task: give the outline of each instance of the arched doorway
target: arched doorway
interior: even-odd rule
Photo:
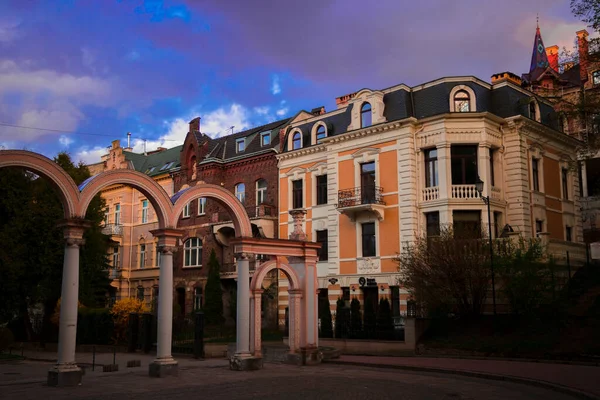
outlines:
[[[286,263],[282,257],[277,257],[276,259],[267,261],[258,266],[250,284],[252,294],[250,315],[251,325],[251,351],[255,357],[261,357],[261,351],[262,347],[261,342],[261,305],[263,289],[261,284],[269,272],[276,269],[283,272],[287,277],[290,284],[288,291],[289,295],[290,317],[289,342],[290,353],[295,353],[300,347],[300,302],[303,292],[300,286],[300,280],[295,270]]]

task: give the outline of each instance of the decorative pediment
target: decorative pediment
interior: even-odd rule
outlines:
[[[285,174],[288,177],[292,177],[296,180],[299,176],[300,175],[306,174],[306,169],[304,168],[299,167],[295,167],[293,168]]]
[[[327,167],[327,163],[325,162],[319,162],[308,168],[308,170],[312,172],[316,172],[319,175],[321,175],[326,171]]]

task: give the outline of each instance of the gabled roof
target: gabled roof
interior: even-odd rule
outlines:
[[[180,153],[183,146],[181,145],[172,148],[147,154],[147,155],[124,151],[123,152],[126,160],[130,162],[135,170],[146,174],[150,176],[154,176],[166,173],[172,169],[180,167]]]

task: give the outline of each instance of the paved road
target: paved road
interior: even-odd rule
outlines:
[[[511,400],[530,399],[573,399],[567,395],[542,388],[500,381],[493,381],[459,376],[429,373],[416,373],[404,371],[340,365],[324,365],[307,367],[267,364],[263,370],[250,372],[235,372],[228,370],[225,360],[190,362],[180,368],[180,377],[153,380],[147,376],[147,368],[137,368],[115,374],[98,372],[85,374],[83,386],[73,388],[50,388],[41,383],[28,383],[16,380],[12,382],[6,381],[0,386],[0,399],[70,399],[140,399],[147,400],[167,398],[171,400],[197,398],[249,399],[273,400],[278,399],[292,400],[317,399],[379,399],[404,399],[408,400],[427,399]],[[17,364],[0,364],[0,375],[12,371],[46,371],[50,363]]]

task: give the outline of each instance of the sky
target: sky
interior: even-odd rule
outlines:
[[[131,132],[133,151],[152,150],[161,147],[173,147],[183,143],[190,119],[201,116],[201,131],[215,137],[257,126],[320,106],[333,111],[336,97],[364,88],[381,89],[402,83],[413,86],[446,76],[472,75],[489,82],[493,73],[509,71],[520,75],[528,70],[538,15],[544,44],[572,48],[576,31],[586,27],[570,13],[569,0],[425,0],[415,1],[377,0],[370,2],[354,0],[281,0],[277,2],[262,0],[0,0],[0,149],[27,149],[52,157],[65,150],[77,161],[97,163],[115,138],[126,144],[126,132]]]

